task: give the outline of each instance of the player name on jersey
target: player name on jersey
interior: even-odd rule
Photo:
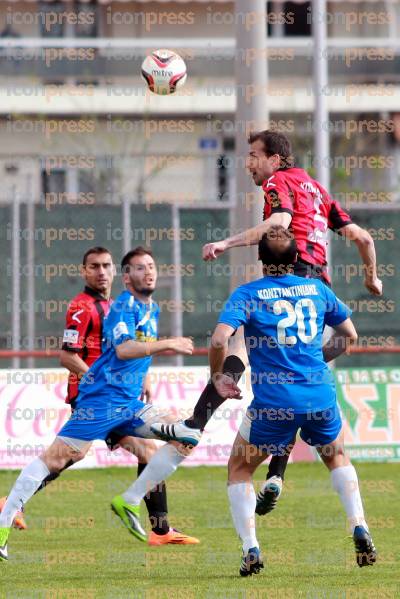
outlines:
[[[283,297],[294,297],[312,295],[319,295],[315,284],[305,284],[303,285],[297,285],[286,287],[277,287],[261,289],[257,291],[257,294],[260,299],[275,299]]]

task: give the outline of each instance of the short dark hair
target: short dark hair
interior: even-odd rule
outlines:
[[[296,260],[297,248],[296,240],[291,232],[280,225],[272,225],[267,232],[263,234],[258,246],[259,254],[259,258],[263,265],[267,266],[284,267],[292,266]],[[287,241],[283,249],[276,247],[271,247],[271,241],[275,241],[278,240]]]
[[[82,263],[85,267],[89,255],[94,254],[98,255],[101,254],[106,253],[112,256],[110,251],[104,247],[100,246],[96,246],[87,250],[84,255],[82,261]]]
[[[267,156],[271,156],[275,154],[279,155],[281,159],[281,168],[289,168],[293,166],[294,162],[292,154],[292,150],[290,141],[284,134],[271,130],[264,130],[262,131],[249,133],[248,142],[250,145],[256,141],[261,141],[264,146],[264,150]]]
[[[127,271],[127,266],[129,266],[130,262],[131,259],[136,256],[148,255],[153,258],[154,258],[153,254],[151,249],[143,246],[137,246],[137,247],[131,250],[122,258],[121,263],[121,270],[123,273]]]

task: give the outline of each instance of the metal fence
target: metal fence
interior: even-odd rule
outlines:
[[[218,315],[215,300],[225,299],[229,293],[232,264],[226,254],[210,265],[201,261],[201,246],[209,240],[224,237],[229,229],[231,205],[222,203],[209,207],[162,204],[151,208],[128,200],[118,205],[97,204],[74,207],[63,205],[49,212],[43,200],[26,202],[26,198],[10,198],[9,202],[0,206],[1,219],[4,224],[0,241],[4,267],[0,279],[0,287],[3,304],[0,319],[2,333],[0,341],[2,350],[59,350],[67,302],[83,288],[79,268],[83,254],[90,246],[103,245],[110,249],[117,264],[125,251],[132,246],[147,244],[152,246],[158,262],[160,278],[156,298],[161,305],[161,335],[193,335],[197,347],[205,347]],[[384,282],[384,296],[380,298],[370,296],[362,284],[364,276],[357,250],[337,236],[332,237],[332,277],[334,290],[353,310],[353,317],[358,330],[360,347],[375,348],[374,355],[368,356],[355,354],[345,360],[348,366],[390,366],[399,363],[396,354],[384,353],[384,350],[400,344],[400,289],[396,282],[397,270],[396,256],[400,255],[399,225],[400,210],[357,208],[351,212],[354,220],[369,230],[375,239],[378,259],[378,272]],[[15,357],[11,365],[33,365],[33,360],[21,362]],[[117,294],[121,286],[118,276],[114,281],[113,294]],[[240,250],[234,250],[236,263],[240,265]],[[35,366],[48,365],[48,361],[36,360]],[[10,361],[3,361],[1,366],[10,366]]]

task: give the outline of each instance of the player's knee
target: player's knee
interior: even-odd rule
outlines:
[[[242,464],[237,455],[231,454],[231,455],[228,462],[228,479],[229,481],[234,480],[239,476],[239,478],[242,470]]]
[[[70,459],[74,462],[72,463],[76,463],[84,459],[86,452],[78,451],[80,452],[73,452],[73,454]]]
[[[80,461],[86,455],[86,451],[76,450],[64,443],[59,443],[57,441],[45,451],[41,458],[48,468],[51,473],[57,473],[63,470],[70,461],[75,462],[73,463]]]
[[[350,462],[344,447],[342,443],[334,443],[323,446],[319,451],[320,457],[329,469],[333,469],[342,466],[348,465]]]
[[[58,455],[54,454],[50,454],[42,457],[43,463],[45,463],[50,473],[60,473],[66,465],[68,461],[67,459]]]
[[[154,456],[158,449],[158,448],[154,441],[150,440],[147,440],[146,444],[143,448],[143,452],[142,459],[143,463],[148,463],[153,456]]]

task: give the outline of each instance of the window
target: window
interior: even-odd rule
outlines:
[[[311,36],[311,2],[304,2],[302,3],[292,2],[267,1],[267,18],[268,36],[273,37],[278,37],[307,36]]]
[[[98,34],[98,15],[96,2],[92,0],[85,2],[78,0],[74,2],[64,2],[59,0],[51,1],[42,0],[39,4],[40,26],[40,35],[45,38],[55,38],[70,37],[83,38],[95,38]]]
[[[287,16],[289,12],[294,16],[291,19],[287,18],[284,27],[284,36],[311,36],[311,2],[306,2],[299,4],[295,2],[285,2],[283,11]]]
[[[98,34],[98,23],[96,2],[92,0],[89,2],[84,2],[77,0],[75,3],[75,12],[77,16],[77,23],[75,26],[75,37],[80,38],[80,37],[95,38]]]
[[[39,2],[39,17],[40,35],[44,38],[58,38],[64,36],[64,29],[65,19],[63,19],[62,14],[66,9],[64,4],[65,3],[57,0],[55,1],[43,1]]]
[[[234,138],[224,138],[223,143],[223,153],[220,154],[217,159],[218,192],[218,200],[223,201],[228,201],[233,198],[233,188],[234,180],[233,176],[234,174],[233,170],[235,142]]]
[[[44,170],[43,169],[41,178],[42,180],[42,191],[43,195],[50,194],[50,193],[55,194],[64,193],[66,190],[66,171],[62,169],[55,169],[50,171]]]

